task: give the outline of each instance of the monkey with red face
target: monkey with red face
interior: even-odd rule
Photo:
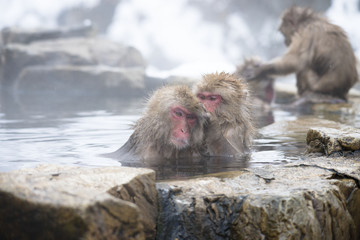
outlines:
[[[155,160],[200,156],[199,148],[201,149],[203,142],[203,138],[204,126],[207,120],[207,115],[206,111],[187,86],[164,86],[155,92],[149,100],[147,106],[144,116],[138,120],[134,127],[134,131],[127,142],[111,156],[125,160],[150,159],[157,159]]]
[[[206,154],[212,156],[236,156],[248,153],[251,143],[252,138],[255,132],[250,115],[249,94],[246,83],[243,78],[237,78],[235,75],[222,72],[221,73],[205,74],[202,79],[195,87],[194,92],[199,100],[210,114],[210,118],[209,123],[205,130],[205,134]]]

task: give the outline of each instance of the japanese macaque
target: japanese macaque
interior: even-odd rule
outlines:
[[[264,78],[256,77],[258,78],[253,78],[247,81],[250,92],[251,92],[252,101],[253,105],[255,100],[257,105],[262,105],[263,107],[267,107],[271,104],[274,99],[275,95],[274,86],[274,78],[267,76],[262,77]],[[235,75],[246,79],[248,78],[248,74],[254,72],[254,70],[260,67],[263,63],[259,58],[254,57],[243,60],[245,61],[236,67]]]
[[[245,59],[244,62],[236,67],[235,75],[240,78],[245,78],[247,81],[251,96],[251,100],[252,114],[256,127],[262,127],[270,124],[274,122],[274,119],[271,105],[274,100],[275,96],[274,83],[274,78],[267,76],[263,78],[258,78],[247,80],[248,74],[254,72],[254,69],[259,68],[263,63],[262,59],[255,57],[250,57],[252,58]]]
[[[250,115],[249,102],[249,94],[246,83],[242,78],[237,78],[235,75],[222,72],[221,73],[205,74],[202,79],[195,87],[194,91],[199,100],[210,114],[210,119],[205,131],[206,155],[215,156],[237,156],[248,153],[254,131]]]
[[[147,108],[143,117],[136,122],[133,133],[125,144],[111,156],[126,160],[166,159],[186,157],[200,156],[199,149],[203,146],[204,126],[207,120],[207,113],[203,106],[196,98],[187,86],[164,86],[155,92],[149,100],[147,104]]]
[[[261,78],[265,76],[284,75],[292,73],[296,73],[297,89],[300,96],[299,103],[306,102],[324,102],[335,103],[347,101],[347,94],[350,89],[358,80],[358,74],[356,68],[356,59],[353,50],[345,33],[339,26],[330,23],[326,18],[319,14],[308,8],[303,8],[294,6],[284,12],[282,18],[282,22],[279,29],[285,38],[285,44],[289,47],[286,53],[281,57],[262,65],[253,72],[252,78]]]

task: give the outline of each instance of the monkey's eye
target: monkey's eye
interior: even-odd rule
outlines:
[[[209,100],[211,101],[215,101],[219,99],[219,96],[215,95],[211,95],[210,97],[209,95]]]
[[[197,97],[202,100],[205,100],[206,97],[202,94],[198,94]]]
[[[187,113],[186,118],[190,120],[195,120],[196,118],[197,117],[193,114],[188,114]]]
[[[179,117],[182,117],[183,115],[184,114],[180,111],[174,111],[175,115]]]

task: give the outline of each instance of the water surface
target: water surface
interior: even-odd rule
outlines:
[[[8,171],[25,167],[32,167],[42,163],[51,163],[82,166],[122,166],[116,159],[101,157],[100,154],[114,151],[124,144],[132,133],[131,126],[141,116],[144,105],[144,98],[128,99],[117,98],[113,99],[79,99],[75,98],[59,101],[43,99],[17,99],[7,96],[2,96],[0,108],[0,171]],[[269,164],[278,165],[288,162],[295,161],[302,157],[305,150],[305,133],[288,136],[280,134],[274,135],[260,135],[255,139],[251,155],[245,158],[234,161],[230,159],[202,159],[170,162],[162,166],[147,164],[158,171],[158,179],[171,178],[179,178],[226,171],[238,170],[244,167],[257,167]],[[353,102],[339,106],[318,105],[309,112],[297,112],[284,110],[279,107],[275,107],[269,119],[269,114],[260,115],[258,121],[264,126],[272,122],[291,121],[309,115],[322,119],[328,119],[358,127],[360,118],[358,104]],[[128,163],[124,165],[132,165]]]

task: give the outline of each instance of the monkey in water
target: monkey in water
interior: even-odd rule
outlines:
[[[260,58],[256,57],[246,58],[243,63],[236,66],[236,70],[233,74],[239,78],[245,78],[251,95],[250,97],[251,99],[252,115],[254,119],[254,123],[257,128],[265,126],[270,124],[274,122],[274,117],[272,111],[272,104],[275,98],[274,79],[273,77],[267,76],[263,78],[248,79],[248,74],[252,72],[257,68],[264,64]]]
[[[292,73],[296,73],[296,81],[298,93],[300,97],[298,101],[299,105],[305,102],[317,103],[322,102],[335,103],[346,102],[348,92],[353,85],[358,81],[358,75],[356,67],[356,59],[351,45],[346,34],[341,27],[330,23],[324,16],[315,12],[309,8],[298,7],[294,6],[284,11],[282,18],[282,22],[279,29],[285,38],[285,43],[288,47],[287,52],[282,56],[262,65],[251,74],[253,78],[259,78],[270,75],[284,75]]]
[[[274,82],[274,78],[269,76],[264,76],[264,78],[254,78],[247,81],[248,87],[251,93],[252,103],[258,105],[263,108],[269,108],[275,97]],[[247,79],[249,73],[253,72],[255,69],[260,67],[264,63],[260,58],[256,57],[246,58],[243,63],[236,66],[236,70],[234,74],[239,78],[243,78]]]
[[[126,143],[119,149],[108,156],[115,157],[122,160],[143,160],[152,159],[157,160],[194,157],[200,155],[199,150],[203,146],[204,126],[207,120],[207,113],[203,106],[196,98],[187,86],[165,86],[155,91],[148,102],[144,116],[139,119],[134,126],[134,131]]]
[[[244,79],[235,77],[235,75],[223,72],[204,75],[202,79],[194,88],[194,92],[199,100],[210,114],[209,124],[205,127],[205,143],[206,147],[205,154],[211,156],[237,156],[245,154],[249,152],[251,141],[254,134],[254,129],[250,115],[249,93]]]

